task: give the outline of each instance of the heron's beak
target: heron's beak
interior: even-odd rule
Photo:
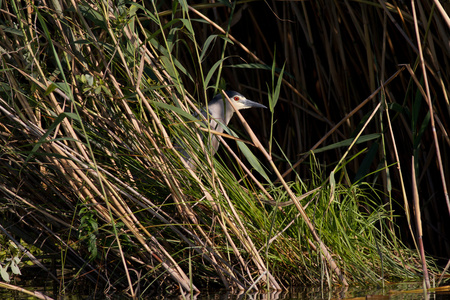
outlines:
[[[240,105],[240,109],[253,108],[251,107],[263,108],[267,108],[266,106],[256,102],[246,99],[239,101]]]

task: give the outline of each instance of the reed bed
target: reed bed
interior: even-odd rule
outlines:
[[[184,1],[54,1],[44,2],[4,1],[0,11],[0,48],[2,68],[0,74],[1,190],[3,250],[5,257],[18,258],[1,264],[9,276],[18,277],[18,267],[26,276],[25,260],[39,267],[60,287],[58,293],[65,293],[81,281],[92,291],[109,295],[125,293],[133,297],[153,295],[159,291],[194,294],[205,288],[223,287],[242,292],[281,290],[293,285],[346,286],[350,284],[379,284],[404,280],[427,280],[442,273],[436,264],[448,249],[448,158],[449,21],[445,10],[438,1],[404,3],[377,1],[248,1],[189,5]],[[270,108],[237,113],[225,134],[220,136],[221,150],[213,157],[206,135],[210,129],[193,115],[215,94],[224,89],[235,89]],[[184,161],[179,148],[193,159],[193,166]]]

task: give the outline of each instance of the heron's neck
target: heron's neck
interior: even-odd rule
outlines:
[[[234,111],[230,104],[227,101],[225,107],[224,105],[224,101],[219,100],[221,101],[214,102],[213,104],[209,105],[209,110],[211,118],[211,128],[217,130],[215,131],[223,132],[223,127],[219,125],[220,126],[217,126],[219,122],[227,126],[232,117],[234,113]]]

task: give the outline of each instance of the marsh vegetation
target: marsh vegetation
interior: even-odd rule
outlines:
[[[3,280],[26,276],[26,262],[37,266],[59,285],[61,294],[80,281],[97,293],[111,295],[117,293],[144,297],[160,291],[197,293],[200,289],[215,287],[249,291],[280,290],[293,285],[343,286],[354,284],[379,284],[397,281],[439,279],[449,253],[448,157],[450,152],[449,131],[450,25],[445,8],[436,1],[397,2],[393,1],[246,1],[189,4],[185,1],[52,1],[4,1],[0,3],[0,139],[0,188]],[[193,116],[214,95],[225,89],[234,89],[269,108],[248,110],[234,117],[225,134],[218,136],[222,145],[214,157],[203,132],[211,130]],[[189,167],[173,144],[178,140],[197,168]]]

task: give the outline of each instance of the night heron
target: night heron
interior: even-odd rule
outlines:
[[[205,106],[202,110],[202,113],[205,118],[210,120],[210,129],[219,133],[223,133],[224,127],[228,125],[235,111],[228,101],[222,94],[218,94],[208,103],[207,107],[209,114],[208,114]],[[266,108],[266,106],[250,100],[241,94],[235,91],[225,91],[225,93],[233,103],[236,109],[239,110],[255,107]],[[217,137],[213,136],[210,140],[211,142],[212,156],[216,153],[219,146],[219,141]],[[188,154],[184,150],[181,153],[191,167],[194,167],[192,160]],[[213,133],[209,132],[210,136]]]

